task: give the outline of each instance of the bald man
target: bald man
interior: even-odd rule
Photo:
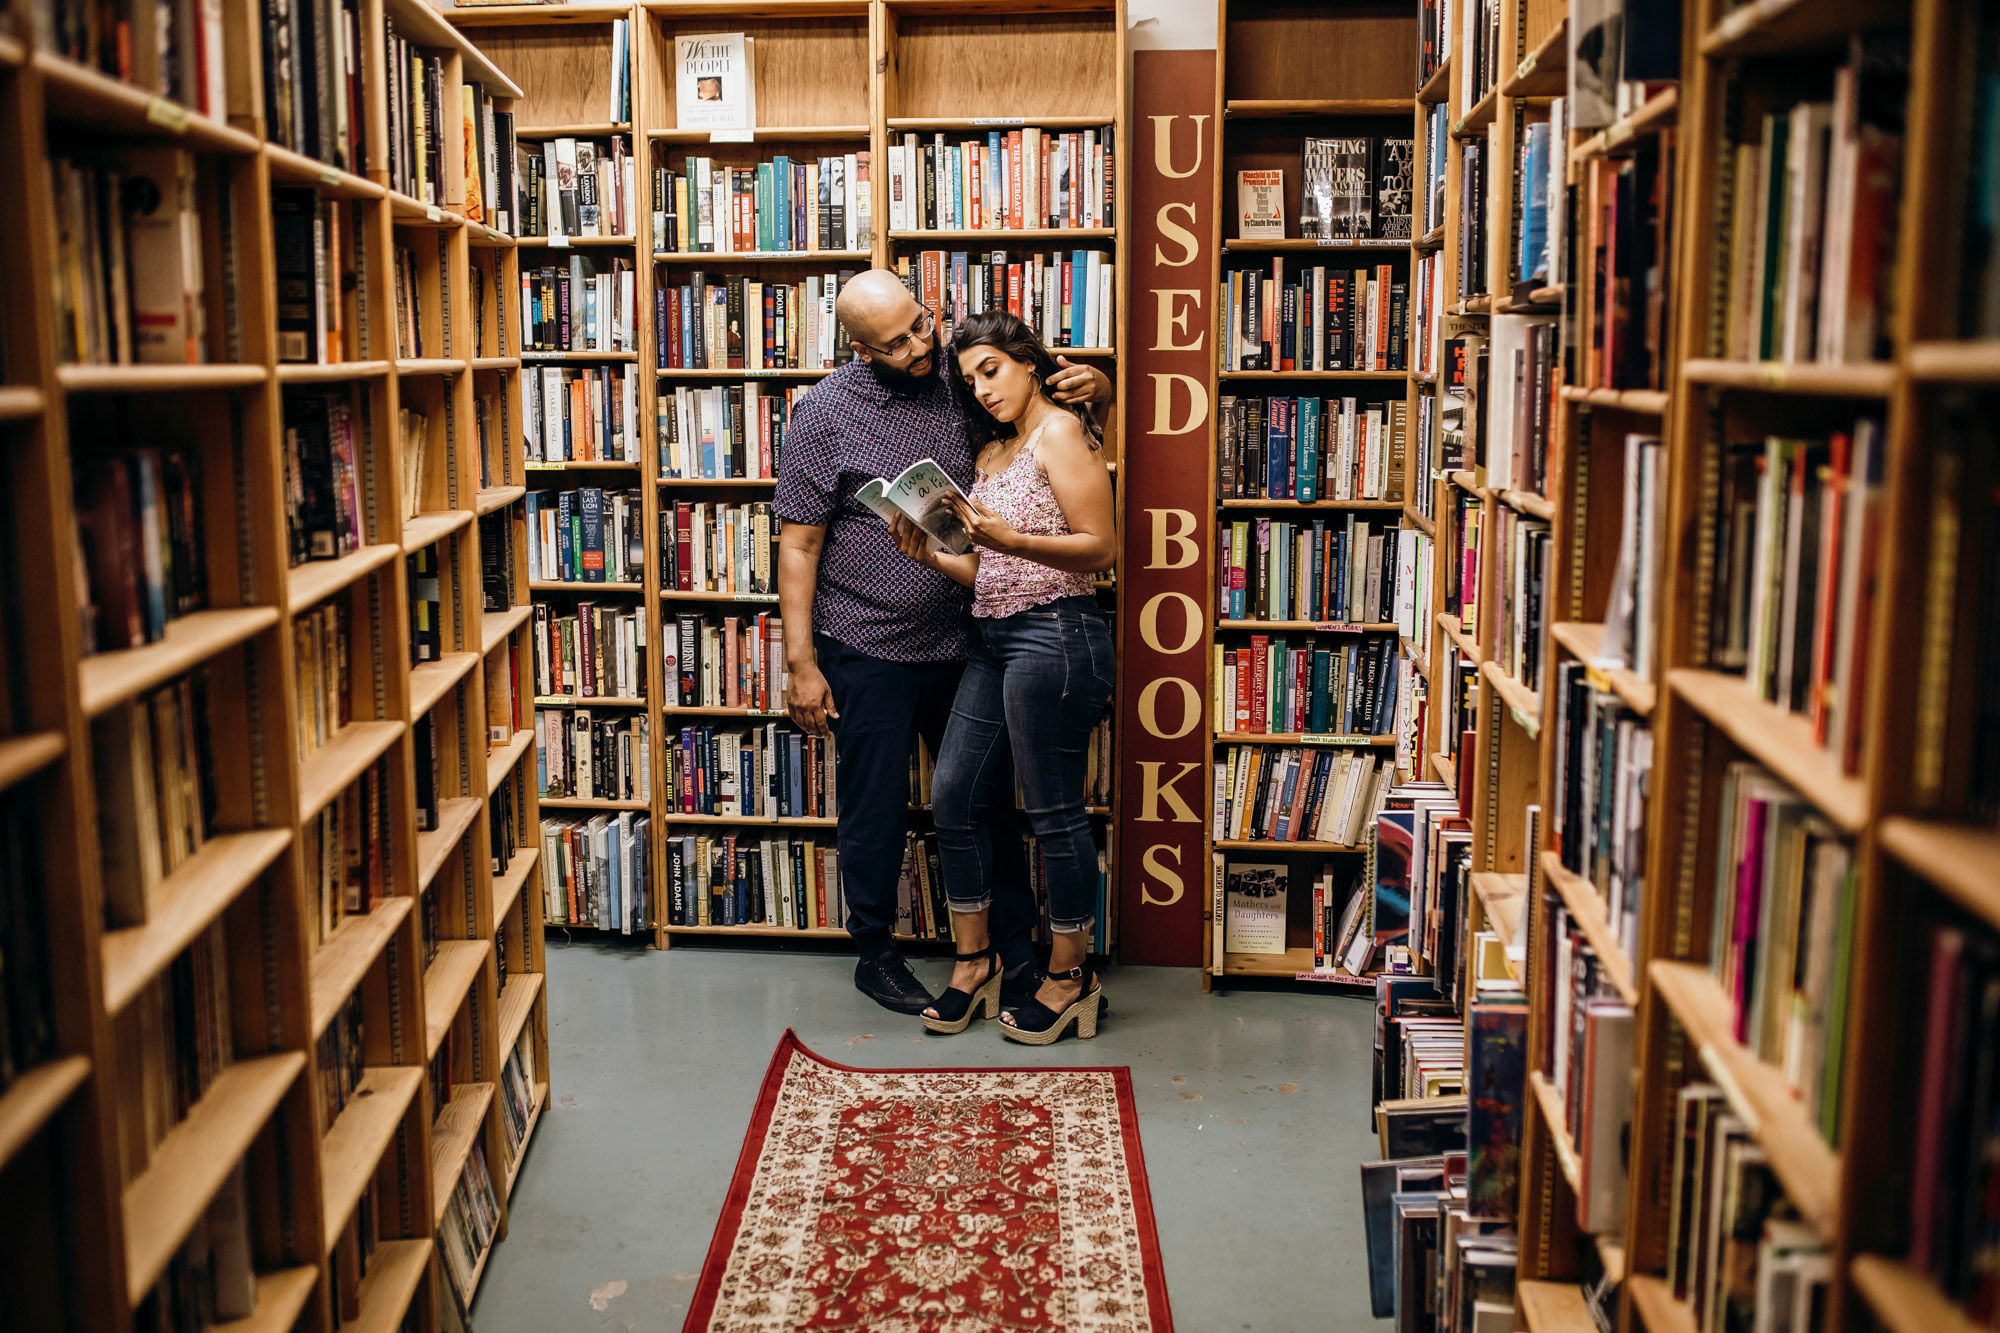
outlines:
[[[779,591],[789,677],[788,712],[800,728],[836,738],[839,863],[849,916],[845,924],[857,947],[856,987],[888,1009],[915,1016],[934,1001],[894,946],[896,895],[908,822],[910,753],[920,734],[936,756],[969,644],[971,590],[902,556],[882,520],[854,498],[859,488],[875,478],[893,479],[911,464],[930,456],[964,489],[973,485],[974,457],[934,317],[889,270],[871,270],[851,279],[836,298],[836,313],[856,358],[829,375],[799,401],[788,424],[774,500],[780,520]],[[1008,972],[1004,1002],[1032,995],[1039,982],[1029,938],[1033,922],[996,919],[990,929]],[[1108,402],[1112,385],[1100,371],[1066,364],[1049,385],[1057,402]],[[1027,875],[1020,839],[1010,810],[995,816],[996,876]]]

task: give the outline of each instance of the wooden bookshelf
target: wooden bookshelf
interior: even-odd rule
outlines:
[[[222,24],[223,103],[207,115],[16,36],[0,42],[0,175],[18,191],[20,238],[0,259],[0,285],[9,295],[0,365],[0,445],[8,454],[15,552],[0,575],[10,618],[19,613],[20,668],[8,663],[0,741],[0,794],[35,820],[55,1048],[0,1090],[0,1190],[24,1219],[45,1218],[41,1240],[0,1252],[0,1289],[21,1326],[123,1331],[240,1163],[246,1169],[258,1297],[254,1314],[219,1328],[324,1333],[334,1325],[331,1255],[370,1183],[381,1186],[377,1249],[361,1282],[364,1328],[431,1327],[437,1284],[429,1159],[435,1118],[414,1033],[435,1002],[420,966],[422,895],[451,889],[454,944],[494,955],[485,770],[476,793],[452,782],[485,743],[489,687],[504,691],[506,646],[526,647],[525,614],[482,640],[479,516],[512,523],[524,494],[520,441],[503,406],[482,459],[472,421],[479,388],[505,401],[520,363],[511,330],[517,282],[513,239],[470,219],[456,109],[433,162],[434,202],[397,193],[389,175],[385,24],[436,65],[445,108],[476,80],[502,111],[523,91],[469,41],[416,0],[363,4],[353,169],[294,151],[265,119],[259,16],[247,9]],[[207,233],[204,365],[66,362],[53,157],[150,146],[184,149],[200,178],[228,182],[198,196]],[[74,485],[103,448],[142,446],[185,437],[201,464],[202,522],[187,534],[205,566],[205,602],[139,648],[91,653],[79,619],[85,573],[69,557],[89,519]],[[111,795],[92,736],[134,702],[201,672],[207,710],[187,724],[206,749],[215,787],[206,840],[148,892],[144,921],[109,925],[99,837],[133,818]],[[121,1165],[119,1115],[141,1077],[116,1032],[199,944],[223,946],[235,1056],[139,1167]],[[338,212],[352,278],[344,340],[323,364],[280,360],[272,191],[307,186]],[[353,411],[360,545],[340,558],[289,563],[284,405],[298,394],[327,396]],[[370,910],[340,916],[316,943],[319,813],[366,785],[380,803],[385,879]],[[350,719],[301,758],[299,737],[315,706],[299,682],[304,618],[336,604],[349,610]],[[541,895],[532,856],[511,892],[512,980],[533,1008],[508,1016],[514,1033],[532,1033],[538,1096],[547,1097],[546,998],[538,983]],[[500,1079],[499,1007],[491,962],[463,987],[453,1078],[462,1085]],[[323,1113],[320,1040],[353,998],[366,1014],[366,1074],[338,1117]],[[413,667],[404,556],[423,546],[441,556],[445,652]],[[426,355],[397,355],[389,256],[399,244],[422,252],[413,279]],[[415,812],[418,719],[435,735],[445,827],[420,835]],[[407,496],[397,415],[406,406],[425,413],[437,445]],[[473,1126],[498,1170],[502,1115],[490,1097]],[[130,439],[75,423],[77,412],[129,413]],[[510,580],[525,603],[525,565]],[[13,32],[36,32],[24,8]],[[474,283],[486,304],[475,327]]]

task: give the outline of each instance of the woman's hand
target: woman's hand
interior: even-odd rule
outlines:
[[[929,568],[936,568],[934,553],[930,549],[929,535],[905,515],[897,514],[891,524],[892,535],[899,549],[912,560]]]
[[[1103,373],[1092,368],[1073,364],[1066,358],[1058,355],[1055,359],[1060,369],[1048,378],[1045,388],[1055,403],[1066,405],[1087,404],[1110,400],[1112,394],[1111,382]]]
[[[994,511],[979,502],[947,494],[945,501],[965,528],[974,546],[1001,552],[1011,551],[1022,543],[1022,535]]]

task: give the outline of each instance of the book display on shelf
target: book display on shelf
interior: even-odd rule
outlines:
[[[8,670],[0,898],[0,1188],[28,1214],[60,1219],[38,1243],[0,1257],[10,1316],[34,1327],[328,1327],[415,1320],[448,1279],[422,1199],[451,1195],[480,1151],[498,1152],[508,1117],[465,1091],[494,1079],[502,1051],[526,1046],[537,1083],[514,1087],[513,1166],[548,1092],[537,848],[485,821],[508,747],[485,757],[527,623],[483,625],[482,601],[526,587],[525,542],[484,543],[521,525],[519,446],[473,450],[475,408],[518,371],[498,310],[519,287],[490,162],[520,89],[427,7],[389,0],[368,43],[362,7],[270,5],[234,17],[194,4],[127,30],[107,11],[45,6],[27,58],[0,76],[23,223],[0,280],[16,298],[0,375],[32,407],[1,424],[21,484],[10,601],[29,619],[21,674]],[[505,1189],[490,1189],[474,1265],[505,1228]],[[510,898],[488,852],[501,832],[515,879],[535,889]],[[445,1070],[442,1096],[425,1091],[424,1066]]]

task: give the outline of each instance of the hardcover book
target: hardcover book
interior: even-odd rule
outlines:
[[[1308,239],[1364,239],[1373,236],[1374,219],[1373,140],[1366,137],[1350,138],[1307,138],[1303,150],[1306,173],[1305,189],[1314,196],[1313,206],[1318,218],[1317,230],[1307,235]]]
[[[1468,1010],[1468,1210],[1473,1216],[1513,1219],[1517,1213],[1521,1160],[1520,1151],[1527,1069],[1526,1050],[1528,1008],[1521,1004],[1474,1004]]]
[[[1289,868],[1281,864],[1257,864],[1243,863],[1229,867],[1225,898],[1225,948],[1230,953],[1282,954],[1286,950],[1285,923]]]

